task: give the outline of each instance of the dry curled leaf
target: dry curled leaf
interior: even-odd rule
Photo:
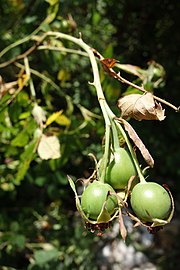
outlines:
[[[143,120],[157,120],[161,121],[164,120],[165,116],[164,114],[165,110],[163,109],[162,108],[161,104],[156,102],[152,94],[148,92],[142,95],[140,94],[134,94],[128,95],[118,100],[118,108],[120,109],[121,115],[124,119],[131,117],[135,119],[140,121]]]
[[[128,122],[121,118],[118,118],[118,122],[119,121],[124,125],[125,129],[128,133],[129,136],[137,147],[138,147],[143,157],[149,166],[152,167],[154,166],[154,161],[151,155],[146,147],[133,128]]]

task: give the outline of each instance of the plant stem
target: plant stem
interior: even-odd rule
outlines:
[[[92,85],[96,88],[97,95],[100,106],[105,120],[106,129],[105,142],[105,148],[103,164],[103,168],[107,168],[106,167],[108,161],[109,151],[110,129],[112,125],[112,121],[114,121],[115,115],[110,108],[106,101],[102,88],[100,80],[99,72],[97,63],[93,52],[91,48],[86,43],[85,44],[81,38],[77,38],[70,36],[69,35],[57,32],[49,32],[48,31],[47,36],[56,36],[56,38],[60,38],[68,40],[78,45],[87,52],[88,55],[91,63],[93,74],[94,79],[93,83],[89,83]],[[139,178],[141,182],[145,182],[145,180],[138,162],[131,145],[129,140],[124,130],[120,124],[121,123],[114,122],[119,129],[123,136],[126,142],[133,159]],[[100,181],[104,182],[105,170],[105,169],[103,169]],[[117,133],[116,131],[116,136],[118,136]],[[117,142],[116,140],[116,144],[117,146]]]
[[[105,122],[106,129],[105,136],[105,149],[103,159],[103,163],[102,167],[103,167],[102,173],[99,180],[102,182],[104,182],[105,173],[105,169],[107,165],[109,156],[110,133],[110,129],[111,125],[108,114],[107,113],[105,103],[106,103],[100,80],[99,71],[97,63],[93,52],[90,46],[89,47],[86,43],[85,44],[81,38],[77,38],[70,36],[69,35],[57,32],[49,32],[46,34],[50,36],[54,36],[57,38],[65,39],[70,41],[80,46],[88,55],[91,63],[93,74],[93,82],[89,84],[94,86],[96,89],[98,99],[103,115]]]
[[[69,49],[70,48],[61,47],[46,45],[40,45],[38,48],[38,50],[49,50],[49,51],[51,50],[60,52],[64,53],[63,52],[66,54],[67,53],[73,54],[80,55],[87,57],[88,55],[87,53],[81,50]]]
[[[112,133],[113,134],[112,139],[112,143],[114,151],[116,151],[116,149],[120,147],[119,140],[118,132],[114,121],[115,120],[111,119],[111,123]]]

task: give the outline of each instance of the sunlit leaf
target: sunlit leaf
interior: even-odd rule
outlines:
[[[20,120],[28,118],[30,115],[30,111],[26,111],[28,112],[24,112],[20,114],[19,118]]]
[[[121,114],[121,117],[126,118],[131,117],[137,120],[157,120],[161,121],[165,119],[164,110],[162,108],[161,104],[156,102],[153,97],[153,95],[149,92],[142,95],[140,94],[132,94],[119,99],[118,102],[118,106],[120,110]]]
[[[46,119],[46,113],[39,105],[35,104],[32,111],[32,114],[34,118],[39,125],[42,125],[44,121],[45,123]]]
[[[43,134],[39,143],[38,148],[37,150],[40,157],[42,159],[46,160],[51,159],[55,159],[60,158],[60,144],[58,138],[55,136],[47,136]]]
[[[68,117],[63,114],[59,116],[58,116],[55,121],[57,121],[55,122],[62,126],[69,126],[71,122],[71,121]]]
[[[56,112],[55,112],[49,116],[46,122],[46,126],[50,125],[52,122],[56,121],[58,117],[62,114],[63,110],[61,110]]]
[[[51,5],[54,5],[58,3],[60,1],[58,0],[44,0],[47,2]]]
[[[26,74],[21,75],[18,79],[18,87],[21,88],[22,88],[24,84],[28,79],[28,75]]]
[[[100,213],[97,219],[97,221],[98,223],[107,222],[111,219],[111,216],[108,211],[106,207],[107,201],[105,201],[103,205]]]

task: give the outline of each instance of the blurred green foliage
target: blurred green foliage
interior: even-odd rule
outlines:
[[[95,236],[86,232],[80,219],[76,214],[74,195],[68,185],[66,174],[70,174],[73,178],[88,177],[92,171],[94,165],[87,155],[92,152],[99,160],[102,153],[102,141],[104,134],[104,123],[94,88],[87,83],[93,80],[89,62],[86,57],[76,54],[71,54],[41,48],[35,51],[28,58],[34,90],[31,84],[26,82],[26,75],[23,59],[1,68],[0,133],[0,212],[0,266],[14,269],[101,269],[96,263],[96,253],[100,240]],[[180,43],[179,28],[180,19],[179,15],[180,5],[179,1],[157,0],[157,2],[124,0],[117,1],[111,0],[86,1],[30,0],[1,0],[0,17],[1,24],[0,31],[0,52],[22,38],[24,40],[2,55],[0,64],[20,55],[33,46],[34,42],[27,38],[33,31],[35,36],[41,31],[59,31],[76,36],[81,32],[83,39],[105,57],[113,57],[124,63],[141,66],[147,72],[146,85],[152,91],[152,66],[146,63],[153,60],[162,65],[166,71],[165,77],[155,90],[155,94],[170,101],[178,106],[180,77],[179,72],[180,61],[178,44]],[[179,115],[167,107],[167,119],[162,122],[137,122],[130,120],[133,126],[152,154],[155,160],[155,168],[149,175],[161,183],[167,183],[178,201],[180,187],[178,180],[180,176],[179,162],[180,150],[178,149],[180,133]],[[45,128],[45,133],[59,137],[61,148],[61,158],[53,160],[41,160],[36,153],[38,124],[31,113],[36,102],[46,113],[47,118],[51,116],[56,112],[63,110],[63,118],[57,119]],[[101,80],[108,102],[114,111],[118,114],[116,103],[118,98],[127,91],[133,90],[106,76],[101,69]],[[170,263],[169,259],[176,259],[178,252],[170,253],[165,259],[164,253],[159,260],[158,269],[174,269],[174,264]],[[73,44],[51,39],[51,45],[61,48],[77,49]],[[122,70],[123,75],[138,84],[142,83]],[[20,92],[16,95],[18,88]]]

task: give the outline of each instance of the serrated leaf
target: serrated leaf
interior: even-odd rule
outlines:
[[[61,110],[56,112],[55,112],[49,116],[46,122],[46,126],[50,125],[52,122],[56,121],[58,117],[62,114],[63,110]]]
[[[58,138],[55,136],[47,136],[43,134],[40,140],[37,151],[41,159],[46,160],[51,159],[55,159],[60,158],[60,144]]]
[[[163,110],[161,104],[156,102],[153,97],[153,95],[149,92],[142,95],[140,94],[132,94],[119,99],[118,102],[118,106],[120,110],[121,114],[121,117],[127,119],[125,118],[131,117],[135,119],[140,121],[143,120],[157,120],[161,121],[165,119],[164,111],[166,110]]]

